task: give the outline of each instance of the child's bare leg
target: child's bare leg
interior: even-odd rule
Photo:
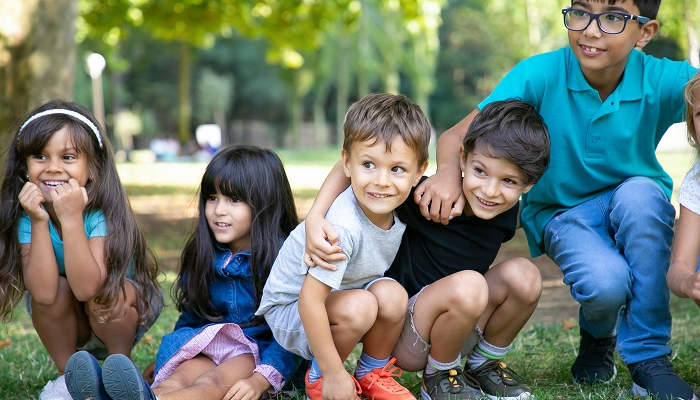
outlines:
[[[250,377],[255,367],[255,362],[252,354],[244,354],[226,361],[219,365],[209,369],[194,380],[191,385],[180,390],[169,392],[162,395],[156,393],[160,400],[180,400],[203,399],[221,399],[234,384],[239,380]]]
[[[126,355],[130,357],[138,325],[138,320],[139,316],[136,303],[136,290],[131,282],[125,281],[124,287],[126,296],[120,290],[120,295],[116,303],[113,307],[112,316],[115,319],[105,322],[99,322],[98,315],[95,311],[95,304],[91,301],[86,304],[86,311],[89,317],[90,322],[90,326],[97,337],[101,339],[106,346],[109,353],[113,354],[117,353]]]
[[[474,271],[461,271],[443,278],[424,288],[418,297],[414,306],[414,323],[417,331],[425,341],[431,344],[430,356],[434,359],[441,362],[451,362],[457,358],[464,344],[475,326],[487,303],[488,290],[483,276]]]
[[[207,357],[200,354],[191,359],[184,362],[178,366],[172,375],[160,383],[157,387],[153,389],[154,393],[158,396],[171,392],[183,389],[192,385],[194,381],[205,373],[216,367],[216,364]]]
[[[541,276],[538,269],[532,262],[525,258],[518,257],[504,261],[490,268],[485,275],[488,286],[488,304],[479,321],[479,325],[482,329],[485,339],[490,343],[496,346],[503,347],[509,346],[535,310],[542,290]]]
[[[406,291],[398,282],[389,279],[385,279],[376,282],[370,286],[369,290],[376,298],[378,311],[374,325],[370,329],[362,338],[363,346],[363,352],[377,359],[384,359],[390,356],[396,342],[401,333],[403,326],[403,322],[406,312],[408,297]]]
[[[518,399],[531,397],[530,387],[518,381],[518,376],[512,373],[501,360],[506,356],[512,342],[534,311],[542,289],[541,277],[536,265],[524,258],[514,258],[500,263],[490,268],[485,275],[489,293],[488,305],[479,322],[483,335],[467,360],[468,374],[477,381],[481,390],[491,398],[507,398]]]
[[[89,328],[87,317],[82,309],[82,305],[74,296],[65,277],[59,277],[58,286],[58,291],[55,301],[51,304],[38,304],[33,297],[31,302],[32,314],[32,322],[42,343],[49,353],[57,367],[59,375],[64,373],[66,363],[70,357],[76,350],[79,343],[84,343],[89,337]]]
[[[377,317],[377,302],[375,296],[368,291],[359,289],[353,290],[341,290],[331,292],[325,303],[333,339],[340,358],[343,360],[348,356],[355,346],[374,324]]]

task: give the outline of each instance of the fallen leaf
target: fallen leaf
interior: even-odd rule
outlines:
[[[579,325],[578,324],[576,320],[572,319],[567,319],[562,322],[562,328],[565,329],[570,329],[575,327]]]
[[[0,348],[8,346],[12,343],[12,340],[10,338],[6,338],[8,339],[0,340]]]

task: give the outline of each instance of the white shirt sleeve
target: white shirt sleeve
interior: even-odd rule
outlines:
[[[700,159],[698,159],[683,180],[679,190],[678,200],[680,204],[689,210],[697,214],[700,214]]]

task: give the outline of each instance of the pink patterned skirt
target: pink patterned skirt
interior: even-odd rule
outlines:
[[[281,374],[270,365],[261,364],[257,344],[248,339],[238,325],[233,323],[212,324],[205,328],[182,347],[160,368],[154,379],[152,386],[154,388],[171,376],[182,363],[200,354],[209,358],[217,365],[235,357],[245,354],[253,354],[256,366],[253,372],[257,372],[264,376],[275,390],[280,390],[284,384],[284,380]]]

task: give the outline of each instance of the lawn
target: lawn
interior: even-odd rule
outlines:
[[[150,244],[156,252],[164,269],[161,279],[166,297],[174,278],[178,255],[186,236],[191,230],[195,207],[194,195],[205,164],[159,164],[147,165],[125,164],[118,167],[135,211]],[[603,387],[580,387],[572,383],[569,368],[577,352],[579,330],[573,321],[560,315],[551,315],[547,322],[532,321],[515,341],[513,349],[506,360],[531,386],[537,399],[609,399],[628,398],[631,381],[625,365],[617,358],[618,378],[610,385]],[[46,351],[41,344],[23,307],[17,307],[13,322],[3,325],[0,334],[0,399],[26,399],[35,398],[47,380],[56,378],[56,371]],[[674,366],[681,376],[693,384],[697,393],[700,389],[700,309],[686,299],[672,297],[671,306],[673,318],[672,355]],[[337,156],[337,151],[330,150],[323,152],[280,152],[292,184],[300,215],[304,216],[318,188]],[[171,329],[178,315],[172,306],[167,306],[158,321],[133,351],[134,361],[142,368],[153,360],[161,337]],[[692,163],[693,155],[689,153],[667,153],[659,155],[660,160],[673,177],[677,187],[684,173]],[[420,382],[420,375],[406,372],[401,378],[402,382],[417,392]],[[522,234],[504,246],[504,251],[521,253],[525,245]],[[347,363],[348,369],[354,365],[352,361]]]

